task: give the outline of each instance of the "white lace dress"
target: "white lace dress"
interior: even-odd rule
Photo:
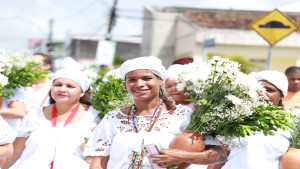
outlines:
[[[57,127],[52,127],[51,121],[47,120],[44,115],[42,108],[36,109],[38,111],[32,112],[25,117],[19,129],[19,135],[24,137],[28,136],[26,143],[26,147],[18,161],[10,169],[49,169],[50,162],[54,159],[54,169],[89,169],[89,164],[84,161],[83,153],[81,149],[81,145],[84,141],[84,137],[90,137],[92,133],[92,129],[101,121],[98,117],[98,111],[94,109],[90,106],[88,111],[82,119],[78,122],[73,124],[69,124],[63,128],[64,122],[57,123]]]
[[[7,143],[12,143],[14,141],[15,137],[15,135],[11,128],[7,123],[2,117],[0,114],[0,145],[9,144]]]
[[[94,156],[110,156],[107,166],[107,169],[119,169],[128,168],[131,162],[133,151],[140,152],[143,139],[144,141],[144,145],[149,144],[155,144],[160,149],[169,148],[170,141],[177,135],[179,135],[186,128],[189,123],[192,111],[193,110],[186,106],[178,105],[175,111],[162,111],[159,118],[151,132],[143,132],[135,133],[133,126],[132,121],[128,116],[124,114],[118,109],[108,112],[101,122],[96,128],[85,149],[84,154]],[[140,127],[144,131],[151,118],[151,115],[147,116],[136,116]],[[143,163],[143,169],[151,168],[151,167],[147,157],[145,157]]]

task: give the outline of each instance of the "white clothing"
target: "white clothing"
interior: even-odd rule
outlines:
[[[32,112],[25,117],[20,127],[19,131],[19,135],[25,137],[29,136],[26,142],[26,147],[18,161],[13,165],[11,169],[49,169],[50,162],[54,159],[54,169],[64,169],[68,168],[77,169],[89,169],[89,164],[84,161],[84,157],[81,149],[81,145],[84,141],[84,137],[89,137],[92,133],[92,129],[97,125],[100,120],[98,117],[98,111],[94,109],[90,106],[89,110],[85,115],[79,122],[73,124],[69,124],[63,128],[64,122],[57,123],[57,127],[52,127],[52,122],[46,119],[43,112],[42,108],[36,109],[38,111]]]
[[[156,75],[162,78],[164,77],[165,69],[165,68],[162,64],[161,60],[158,58],[154,56],[142,56],[144,57],[139,57],[129,60],[126,61],[121,65],[120,69],[120,73],[124,81],[125,79],[125,75],[129,72],[140,69],[145,69],[150,71]]]
[[[29,103],[27,99],[26,101],[26,98],[27,96],[25,91],[24,88],[20,88],[16,89],[11,89],[6,91],[10,91],[14,93],[15,93],[15,95],[10,97],[11,98],[4,98],[4,101],[1,107],[1,109],[7,109],[9,104],[12,102],[16,101],[21,102],[25,104],[27,110],[27,106]],[[17,134],[17,130],[21,124],[22,118],[16,118],[12,119],[5,119],[5,120],[9,125],[12,129],[15,135]]]
[[[67,78],[72,80],[76,82],[81,88],[83,92],[85,92],[89,89],[90,85],[90,81],[88,77],[85,73],[80,70],[76,68],[63,68],[58,70],[54,73],[54,74],[52,78],[52,82],[59,78]]]
[[[7,143],[12,143],[14,141],[15,137],[15,135],[11,128],[7,123],[2,117],[0,114],[0,145],[9,144]]]
[[[30,101],[29,109],[28,107],[29,111],[28,112],[32,111],[30,110],[35,110],[39,108],[39,107],[43,107],[49,105],[49,92],[52,85],[51,81],[49,81],[44,87],[37,89],[39,90],[33,91],[35,90],[31,87],[27,87],[26,89],[27,97],[28,98],[26,99]]]
[[[290,144],[290,140],[291,136],[289,132],[285,132],[280,130],[277,133],[276,131],[274,136],[267,135],[266,137],[262,132],[254,134],[256,135],[246,136],[247,146],[245,149],[236,150],[232,150],[229,155],[227,159],[228,160],[222,168],[223,169],[279,169],[279,161],[282,155],[284,155],[288,149]]]
[[[189,166],[189,169],[207,169],[207,165],[199,165],[193,164]]]
[[[181,134],[186,128],[189,123],[192,110],[188,106],[178,105],[175,111],[162,111],[152,131],[150,132],[144,132],[150,120],[152,115],[146,116],[137,116],[138,123],[142,131],[138,133],[135,133],[131,118],[124,114],[118,109],[108,112],[96,128],[85,149],[84,154],[94,156],[106,156],[111,155],[107,165],[107,169],[119,169],[128,168],[130,164],[133,151],[140,152],[143,139],[144,141],[144,145],[149,144],[156,144],[159,150],[164,149],[168,149],[170,141],[177,135]],[[151,168],[147,157],[145,157],[143,163],[143,168]]]

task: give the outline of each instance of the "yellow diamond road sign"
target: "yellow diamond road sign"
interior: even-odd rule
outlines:
[[[257,20],[250,24],[250,28],[254,30],[268,42],[272,46],[279,41],[284,38],[291,33],[297,30],[299,28],[298,27],[288,16],[276,9],[275,10],[264,15]]]

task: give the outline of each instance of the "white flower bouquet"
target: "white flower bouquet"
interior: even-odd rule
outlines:
[[[185,90],[190,97],[189,101],[193,102],[197,108],[192,114],[190,123],[187,129],[205,135],[210,135],[214,137],[222,138],[223,143],[228,144],[229,148],[235,148],[240,145],[233,145],[236,138],[240,138],[254,133],[258,131],[263,131],[266,136],[268,134],[273,135],[275,130],[280,129],[287,130],[292,128],[292,124],[287,117],[292,115],[289,113],[283,112],[281,107],[270,106],[263,102],[262,101],[262,97],[257,93],[265,89],[258,81],[250,76],[243,73],[239,70],[239,64],[228,59],[227,59],[216,56],[207,62],[196,62],[186,65],[187,67],[179,76],[182,82],[177,85],[178,90]]]
[[[3,97],[8,97],[13,94],[11,92],[3,90],[6,88],[4,88],[8,83],[8,77],[7,77],[4,75],[0,73],[0,96]]]
[[[6,89],[13,89],[21,87],[26,87],[32,85],[32,82],[35,81],[39,80],[43,80],[48,77],[48,75],[49,71],[44,71],[39,67],[39,63],[35,61],[33,56],[26,52],[19,53],[17,52],[8,52],[4,50],[0,50],[0,74],[2,75],[0,78],[2,86],[2,88],[1,92],[3,92],[4,87],[4,83]],[[14,94],[10,92],[5,92],[0,95],[0,96],[7,97]]]
[[[294,116],[293,121],[294,123],[294,127],[292,133],[292,139],[291,141],[290,148],[293,148],[300,149],[300,103],[296,103],[298,104],[295,104],[295,106],[294,110],[289,109],[291,108],[287,108],[286,107],[287,111],[291,112]]]

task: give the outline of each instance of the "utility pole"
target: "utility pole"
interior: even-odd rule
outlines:
[[[111,32],[113,28],[114,25],[115,27],[116,17],[116,12],[117,0],[114,0],[114,2],[113,6],[111,10],[110,16],[109,23],[106,35],[106,40],[110,40],[111,36]]]
[[[49,55],[53,50],[53,44],[52,40],[53,32],[53,26],[54,20],[51,18],[49,21],[49,30],[48,41],[46,45],[47,47],[47,51]]]

